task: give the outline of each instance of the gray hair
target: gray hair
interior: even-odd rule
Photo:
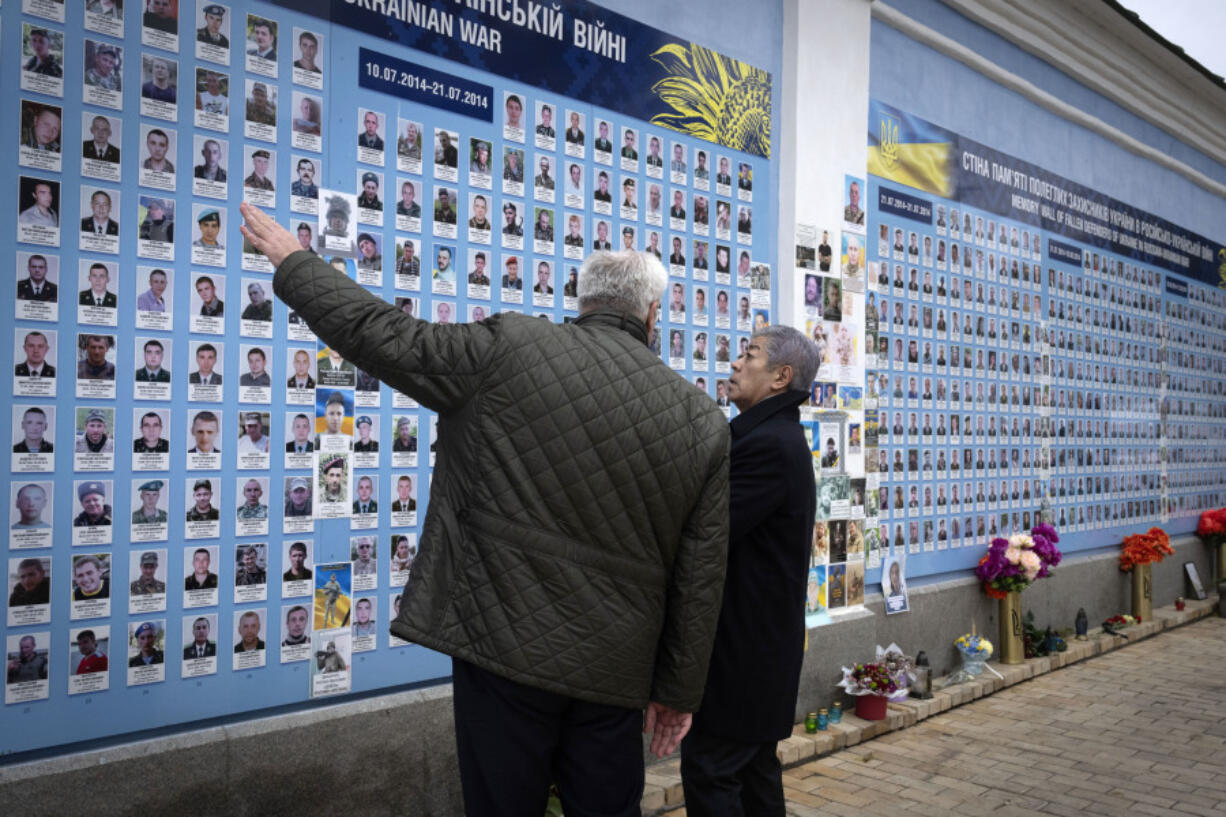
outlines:
[[[767,366],[772,370],[784,365],[789,365],[792,369],[792,378],[789,384],[789,391],[802,391],[808,393],[817,373],[819,363],[816,345],[797,329],[783,325],[770,325],[757,331],[753,337],[765,351]]]
[[[596,308],[604,308],[630,314],[645,320],[652,302],[662,299],[667,283],[667,274],[659,260],[649,253],[629,250],[596,252],[588,256],[582,265],[577,286],[577,293],[581,313]]]

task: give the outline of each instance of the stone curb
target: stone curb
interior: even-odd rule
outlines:
[[[1214,614],[1218,604],[1218,594],[1210,594],[1206,601],[1189,600],[1184,611],[1176,611],[1173,606],[1153,609],[1153,620],[1126,629],[1128,639],[1104,634],[1101,629],[1091,630],[1088,641],[1068,641],[1068,651],[1051,656],[1029,659],[1018,665],[1001,665],[991,661],[989,665],[1003,676],[1003,680],[990,675],[942,689],[934,689],[932,699],[889,703],[887,717],[880,721],[865,721],[846,711],[840,723],[830,725],[827,731],[807,734],[802,723],[796,725],[791,736],[779,742],[776,754],[785,770],[884,734],[914,726],[927,718],[1030,679],[1154,636],[1165,630],[1185,625]],[[641,807],[644,817],[655,817],[684,805],[679,760],[673,759],[648,767]],[[935,687],[944,679],[933,679]]]

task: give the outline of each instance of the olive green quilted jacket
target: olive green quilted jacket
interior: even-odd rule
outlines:
[[[645,326],[633,317],[598,311],[565,326],[511,312],[474,324],[435,324],[413,318],[380,300],[308,252],[296,252],[280,264],[274,288],[322,340],[354,364],[439,414],[436,463],[422,538],[393,633],[528,685],[590,701],[639,708],[650,699],[689,712],[699,706],[722,597],[727,544],[729,433],[713,400],[664,366],[645,344]]]

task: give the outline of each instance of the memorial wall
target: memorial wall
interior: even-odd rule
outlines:
[[[751,66],[586,2],[260,2],[11,0],[1,8],[4,78],[0,101],[14,116],[0,143],[17,162],[0,214],[12,226],[14,273],[0,307],[13,317],[12,385],[2,400],[13,416],[7,518],[6,705],[0,714],[4,753],[22,752],[447,677],[448,658],[389,636],[428,503],[437,417],[328,350],[272,293],[272,267],[239,233],[241,201],[262,207],[298,236],[300,243],[404,311],[439,323],[477,321],[504,310],[561,322],[577,316],[576,271],[590,251],[627,247],[656,253],[670,273],[666,306],[652,343],[669,366],[725,406],[728,368],[755,323],[770,322],[775,248],[770,163],[771,75]]]

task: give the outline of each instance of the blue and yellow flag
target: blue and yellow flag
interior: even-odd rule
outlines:
[[[868,140],[869,150],[867,173],[946,198],[953,198],[955,183],[953,161],[953,135],[948,132],[912,115],[902,113],[875,100],[870,100]]]

